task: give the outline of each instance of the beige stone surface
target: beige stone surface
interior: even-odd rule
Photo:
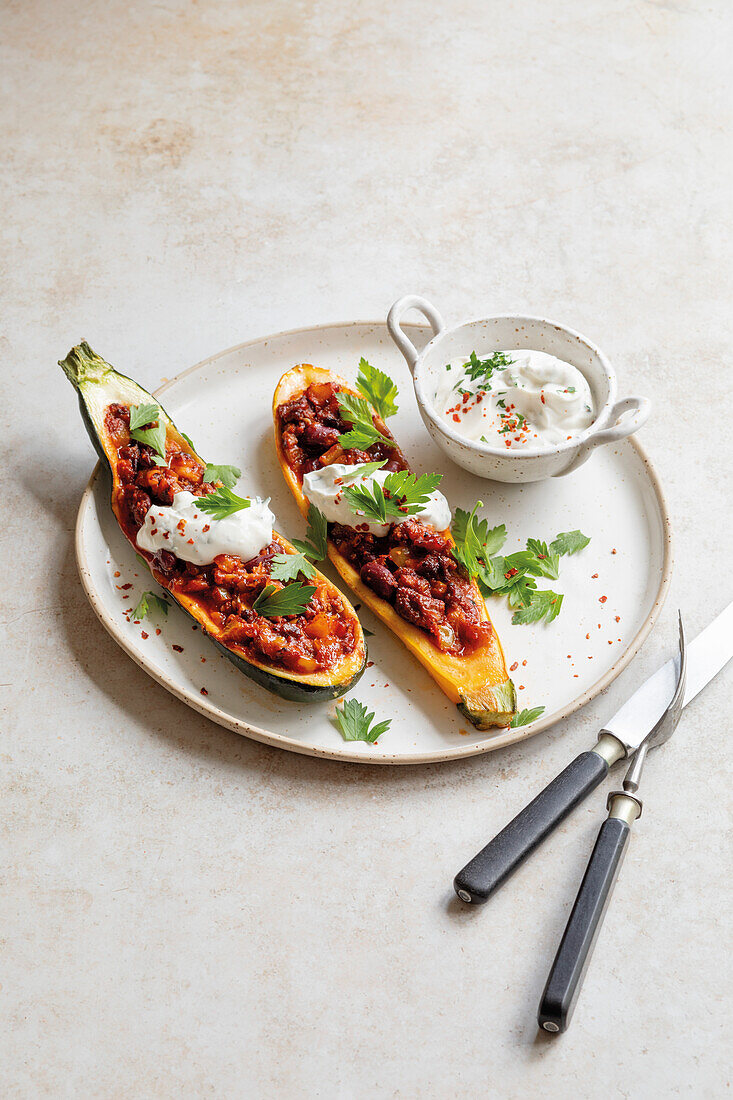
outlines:
[[[686,714],[676,738],[647,765],[645,804],[570,1032],[557,1041],[537,1035],[534,1018],[540,991],[604,808],[600,790],[484,910],[466,911],[451,899],[451,875],[572,755],[589,744],[604,718],[672,648],[677,604],[694,632],[730,599],[731,155],[730,6],[720,1],[349,2],[8,0],[0,8],[2,237],[3,601],[2,991],[1,1090],[6,1097],[452,1097],[718,1097],[726,1094],[730,1060],[730,669]],[[75,571],[71,530],[93,459],[56,360],[82,336],[149,387],[212,352],[266,332],[329,320],[379,317],[406,291],[430,296],[449,320],[516,309],[557,317],[593,337],[616,362],[623,388],[650,395],[656,408],[642,437],[665,482],[676,535],[676,577],[662,622],[617,685],[566,724],[513,749],[460,763],[392,770],[340,765],[269,750],[213,726],[166,694],[116,648],[85,603]]]

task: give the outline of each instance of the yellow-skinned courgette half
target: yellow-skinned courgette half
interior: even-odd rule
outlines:
[[[124,535],[147,563],[156,580],[242,673],[282,698],[300,702],[317,702],[342,696],[358,681],[366,665],[366,649],[363,633],[355,611],[344,595],[286,540],[272,529],[272,516],[266,502],[240,496],[232,490],[239,472],[232,467],[209,468],[154,398],[131,379],[118,373],[84,342],[71,350],[60,364],[78,394],[83,421],[100,458],[112,477],[111,506]]]
[[[328,556],[352,591],[388,626],[423,665],[442,690],[478,729],[509,725],[516,710],[516,693],[507,671],[503,651],[474,578],[468,577],[451,553],[454,544],[449,528],[439,530],[415,516],[376,526],[360,522],[363,516],[354,516],[353,523],[328,523]],[[338,396],[350,395],[363,403],[364,397],[328,371],[303,363],[284,374],[276,388],[273,404],[276,445],[283,474],[304,516],[311,507],[303,489],[303,478],[336,463],[343,467],[382,461],[384,471],[409,471],[409,466],[381,417],[368,405],[373,425],[381,438],[368,444],[369,428],[361,446],[339,441],[354,425],[342,412]],[[340,515],[343,494],[337,490]]]

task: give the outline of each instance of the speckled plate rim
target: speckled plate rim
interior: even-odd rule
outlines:
[[[98,597],[86,559],[83,543],[83,527],[96,482],[102,471],[101,463],[97,463],[81,497],[75,528],[75,554],[82,587],[97,617],[109,634],[136,664],[174,696],[218,725],[260,742],[300,754],[352,763],[405,765],[435,763],[481,755],[532,737],[571,715],[606,689],[627,666],[640,648],[658,619],[668,594],[673,566],[671,526],[665,497],[655,468],[635,436],[625,441],[636,450],[644,465],[658,505],[663,532],[664,552],[659,584],[654,602],[646,618],[626,649],[606,673],[565,707],[539,719],[528,726],[498,731],[480,742],[430,753],[396,754],[381,752],[367,756],[352,754],[346,742],[342,748],[331,750],[307,744],[242,721],[211,703],[178,686],[170,677],[147,665],[125,636],[116,620],[109,615]],[[330,330],[363,327],[387,327],[384,321],[355,320],[300,327],[267,335],[235,345],[203,360],[167,380],[153,392],[159,397],[184,378],[228,355],[277,339]],[[423,333],[430,332],[429,325],[407,323],[402,326]]]

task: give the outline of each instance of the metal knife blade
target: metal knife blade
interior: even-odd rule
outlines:
[[[623,743],[628,753],[634,752],[665,711],[675,691],[677,679],[677,658],[672,658],[650,677],[603,727],[602,733],[609,733]],[[687,706],[733,656],[733,601],[687,646],[687,680],[683,706]]]

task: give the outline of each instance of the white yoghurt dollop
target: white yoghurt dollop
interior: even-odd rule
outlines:
[[[269,507],[269,502],[254,497],[249,508],[242,509],[219,521],[201,509],[201,498],[187,491],[180,491],[175,494],[172,505],[152,504],[137,535],[137,545],[152,554],[163,548],[173,553],[179,558],[200,566],[211,564],[218,555],[231,554],[247,561],[254,557],[271,542],[275,518]]]
[[[360,467],[337,463],[306,473],[303,482],[303,491],[306,498],[322,512],[328,522],[368,531],[377,536],[385,535],[393,523],[403,523],[408,519],[415,518],[441,531],[448,527],[451,521],[451,510],[445,497],[438,491],[431,493],[427,502],[414,514],[397,520],[390,517],[388,522],[383,523],[356,509],[342,491],[347,487],[363,483],[367,484],[373,481],[383,485],[390,472],[380,468],[365,477],[359,474]]]
[[[574,439],[593,423],[595,415],[593,397],[587,380],[577,368],[547,353],[524,349],[496,353],[468,364],[465,359],[455,360],[445,367],[435,394],[434,406],[437,413],[453,431],[465,438],[511,449],[543,449]],[[475,363],[496,364],[483,371]]]

